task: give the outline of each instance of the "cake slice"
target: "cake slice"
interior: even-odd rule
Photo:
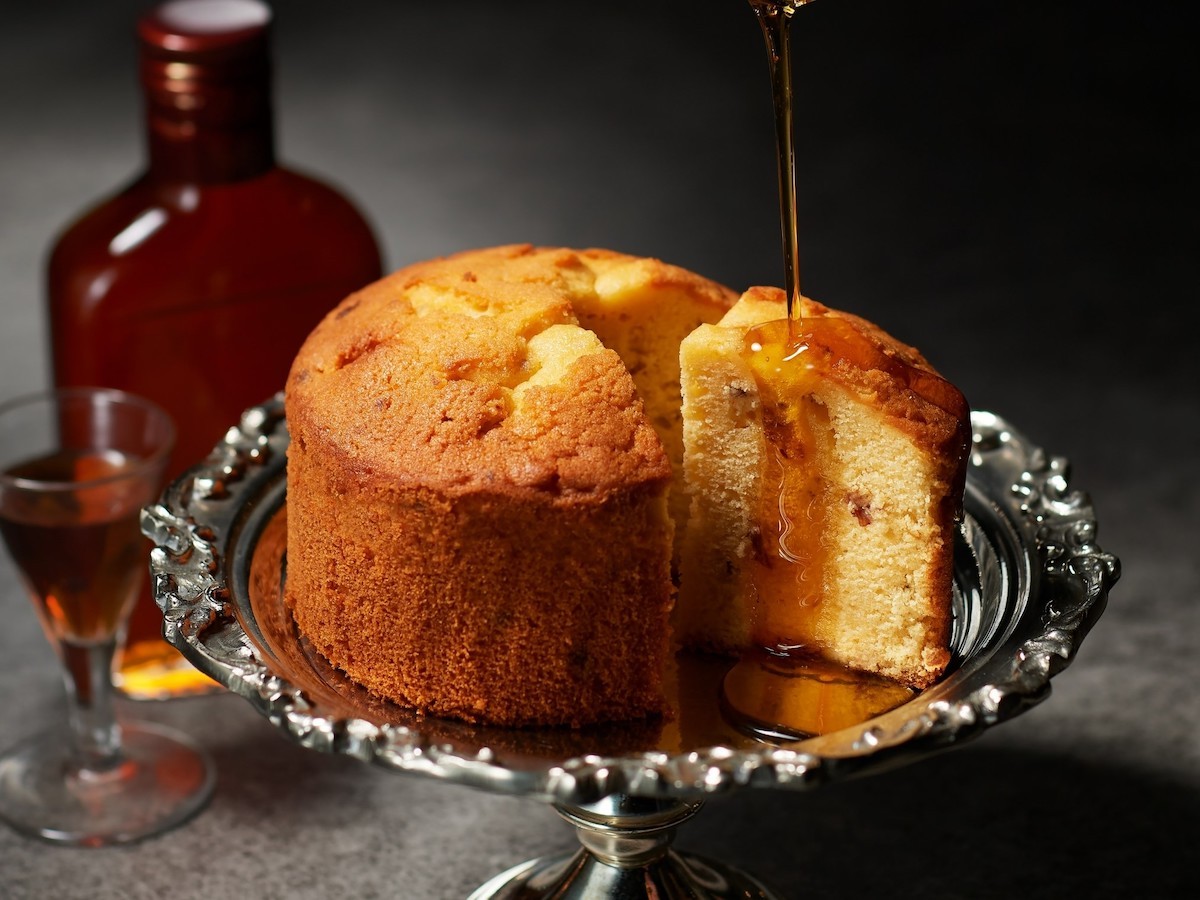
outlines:
[[[682,412],[690,512],[681,548],[680,590],[674,622],[684,646],[729,653],[756,648],[784,656],[814,656],[921,688],[937,681],[949,662],[953,542],[961,507],[970,437],[969,408],[960,391],[940,377],[921,354],[870,323],[805,299],[790,333],[782,291],[754,287],[715,325],[700,325],[681,345]]]

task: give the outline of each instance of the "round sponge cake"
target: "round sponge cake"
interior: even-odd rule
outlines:
[[[942,677],[949,660],[954,535],[961,508],[970,437],[967,400],[916,351],[863,320],[804,299],[794,334],[781,291],[753,287],[742,296],[677,266],[612,252],[514,245],[466,252],[409,266],[347,298],[313,331],[296,357],[285,390],[289,430],[286,600],[301,634],[335,666],[376,695],[424,713],[503,725],[576,725],[667,713],[664,685],[676,647],[736,655],[747,651],[812,657],[921,689]]]
[[[524,245],[469,252],[407,267],[347,298],[314,330],[295,359],[285,390],[289,429],[287,601],[301,633],[333,664],[374,693],[427,713],[504,724],[582,724],[662,712],[662,675],[669,651],[674,524],[668,506],[673,457],[682,453],[677,350],[682,338],[701,323],[718,321],[735,299],[730,291],[674,266],[603,251],[539,249]],[[646,309],[672,310],[653,330],[654,340],[674,341],[673,370],[655,345],[608,349],[595,334]]]

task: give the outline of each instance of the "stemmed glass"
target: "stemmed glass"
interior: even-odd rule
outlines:
[[[0,757],[0,818],[23,833],[66,844],[97,846],[145,838],[177,825],[205,806],[216,780],[211,759],[184,736],[152,724],[118,720],[113,703],[112,667],[132,606],[148,568],[148,550],[138,526],[139,510],[157,496],[176,431],[168,414],[147,400],[118,391],[82,387],[31,395],[0,404],[0,533],[29,591],[48,639],[57,651],[65,680],[69,714],[65,724],[23,742]]]

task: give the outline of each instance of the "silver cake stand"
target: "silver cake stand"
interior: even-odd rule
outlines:
[[[1119,561],[1096,544],[1096,519],[1086,494],[1069,489],[1067,461],[1046,454],[996,414],[975,411],[963,526],[956,550],[952,670],[941,682],[895,709],[821,736],[792,740],[749,735],[721,720],[718,677],[698,662],[680,666],[680,723],[626,723],[587,729],[500,729],[424,717],[371,698],[326,664],[296,632],[280,595],[286,572],[285,541],[287,432],[280,395],[248,410],[208,457],[169,486],[159,503],[142,511],[142,530],[156,545],[150,558],[155,597],[164,614],[164,635],[193,665],[249,702],[274,725],[308,749],[347,755],[397,771],[547,801],[578,831],[580,850],[562,857],[534,859],[497,876],[474,892],[471,899],[666,898],[771,900],[769,891],[751,876],[718,862],[671,850],[675,828],[700,810],[706,797],[737,788],[807,789],[894,767],[975,737],[1048,697],[1051,678],[1069,664],[1119,576]]]

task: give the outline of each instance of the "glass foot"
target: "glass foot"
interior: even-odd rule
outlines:
[[[71,738],[65,729],[44,733],[19,745],[0,758],[0,818],[21,833],[61,844],[96,846],[125,843],[159,834],[186,821],[206,805],[215,787],[215,767],[208,755],[180,733],[146,723],[121,723],[121,757],[105,771],[79,770],[71,755]]]

